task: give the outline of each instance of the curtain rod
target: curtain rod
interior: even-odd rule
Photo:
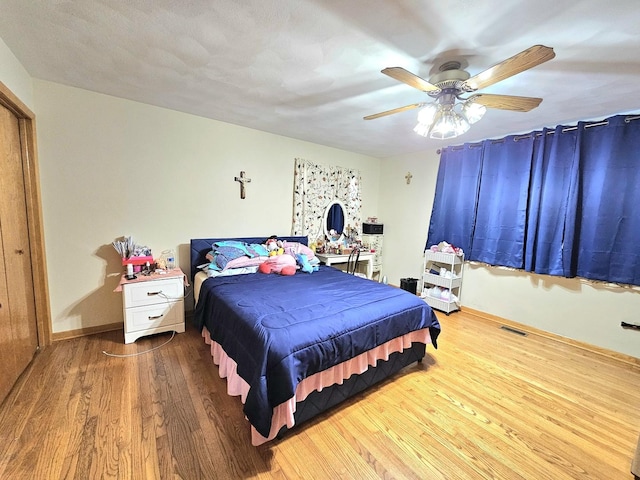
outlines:
[[[598,122],[584,124],[585,129],[598,126],[605,126],[609,124],[607,120]],[[541,133],[532,132],[532,133],[516,137],[514,137],[514,141],[530,138],[534,134],[538,137],[544,135]],[[624,119],[625,123],[629,123],[635,120],[640,119],[640,115],[636,116],[629,116]],[[561,133],[565,133],[571,131],[578,130],[578,125],[564,128],[561,131]],[[550,130],[545,133],[549,135],[556,133],[556,130]]]
[[[597,126],[605,126],[610,123],[607,121],[600,121],[602,122],[597,122],[583,125],[585,129]],[[531,135],[536,135],[534,136],[539,137],[543,135],[542,133],[531,132],[533,133],[518,137],[514,137],[514,141],[523,140],[521,139],[531,138]],[[579,126],[575,125],[577,126],[572,126],[561,129],[561,133],[565,133],[571,131],[577,130]],[[556,130],[550,130],[545,133],[548,135],[556,134]]]
[[[514,137],[515,142],[521,140],[531,138],[533,134],[538,137],[544,135],[541,133],[532,132],[524,135]],[[453,151],[462,149],[467,145],[470,147],[482,147],[483,141],[478,143],[474,143],[456,146],[450,147]],[[604,126],[610,123],[606,120],[597,122],[584,124],[584,129],[597,126]],[[640,115],[633,116],[627,116],[624,120],[626,124],[636,120],[640,119]],[[577,130],[578,126],[567,127],[562,129],[561,133]],[[505,137],[501,139],[492,140],[492,144],[501,143],[505,141]],[[546,132],[547,135],[554,134],[556,130],[550,130]],[[442,150],[437,148],[436,153],[441,154]]]

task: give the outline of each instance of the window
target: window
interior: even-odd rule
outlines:
[[[466,258],[494,265],[508,266],[538,273],[640,285],[640,210],[640,127],[639,116],[620,116],[595,123],[580,122],[577,126],[563,126],[497,140],[491,140],[444,149],[441,156],[432,215],[426,247],[444,241],[464,249]]]

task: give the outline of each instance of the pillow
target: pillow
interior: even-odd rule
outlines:
[[[258,266],[252,266],[250,267],[233,268],[222,270],[222,271],[210,269],[207,272],[208,277],[232,276],[235,275],[252,274],[258,272]]]
[[[306,256],[308,260],[312,260],[315,256],[315,252],[307,246],[303,244],[298,242],[294,242],[284,241],[283,244],[284,252],[296,258],[296,254],[302,254]]]
[[[243,256],[229,261],[223,269],[223,270],[256,266],[258,266],[269,258],[268,256],[260,256],[251,258],[249,257]]]
[[[227,263],[237,258],[240,258],[246,256],[252,256],[245,248],[241,248],[237,246],[225,245],[220,245],[214,244],[211,252],[213,257],[212,263],[214,263],[221,269],[226,268]]]
[[[209,267],[213,269],[223,270],[227,268],[237,268],[226,264],[240,258],[250,258],[267,256],[268,252],[265,246],[258,244],[248,244],[244,242],[234,240],[216,241],[212,246],[212,250],[205,256],[209,261],[216,266]],[[256,265],[256,263],[251,263],[251,265]]]
[[[253,244],[253,243],[249,245],[250,250],[258,256],[268,256],[268,251],[265,245],[259,244]]]
[[[268,252],[265,245],[258,244],[254,243],[250,244],[241,241],[233,240],[228,240],[222,241],[215,242],[212,246],[213,251],[220,247],[228,247],[238,249],[242,251],[245,255],[250,257],[257,256],[267,256]]]

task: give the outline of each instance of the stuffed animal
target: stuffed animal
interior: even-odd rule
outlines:
[[[301,271],[308,273],[312,273],[319,270],[319,266],[312,266],[309,261],[306,255],[302,254],[296,254],[296,257],[297,261],[301,268]]]
[[[262,273],[268,274],[273,273],[277,273],[281,275],[294,275],[296,271],[296,260],[289,255],[278,255],[268,258],[267,260],[260,264],[258,270]]]
[[[282,246],[282,242],[275,237],[271,237],[266,240],[266,247],[268,252],[268,256],[272,256],[281,255],[284,253],[284,249]]]

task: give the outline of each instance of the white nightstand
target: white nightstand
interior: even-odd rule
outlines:
[[[132,343],[142,336],[169,331],[180,333],[185,332],[184,297],[184,272],[177,268],[165,274],[153,274],[148,276],[138,275],[137,279],[128,280],[123,276],[121,284],[123,295],[124,330],[125,343]]]

